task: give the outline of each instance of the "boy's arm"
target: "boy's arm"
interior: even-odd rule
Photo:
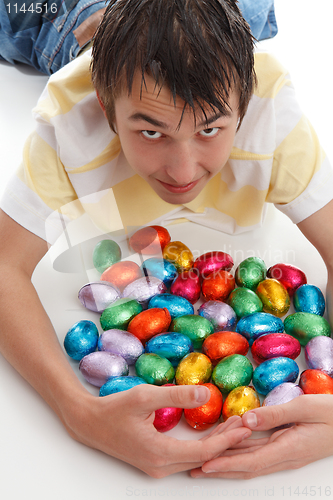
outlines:
[[[153,425],[154,409],[171,406],[191,408],[202,405],[209,399],[210,393],[205,387],[185,386],[161,388],[147,384],[121,393],[99,398],[92,395],[80,382],[70,365],[47,315],[31,282],[31,276],[35,267],[47,250],[48,244],[19,225],[0,210],[0,349],[3,355],[29,383],[33,386],[56,413],[71,436],[78,441],[131,464],[155,477],[162,477],[172,473],[193,468],[216,456],[252,432],[243,427],[240,418],[228,425],[226,431],[205,440],[181,442],[157,432]]]

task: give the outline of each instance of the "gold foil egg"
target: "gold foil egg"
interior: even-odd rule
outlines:
[[[227,396],[223,405],[222,412],[223,419],[226,420],[230,417],[235,415],[242,416],[246,412],[253,409],[260,407],[260,400],[258,395],[255,390],[251,387],[247,386],[241,386],[232,390]]]
[[[201,353],[194,352],[185,356],[180,362],[177,368],[175,377],[177,385],[190,385],[203,384],[208,382],[212,374],[213,366],[209,358],[205,355]]]
[[[267,278],[259,283],[256,292],[263,304],[263,310],[268,313],[270,313],[278,317],[284,316],[288,312],[290,305],[290,298],[288,293],[286,289],[277,279]]]
[[[163,250],[163,258],[173,263],[178,271],[185,271],[191,269],[193,265],[194,261],[193,255],[189,248],[186,245],[179,241],[172,241],[165,246]]]

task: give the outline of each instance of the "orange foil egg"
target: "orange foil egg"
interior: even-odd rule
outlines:
[[[228,395],[224,402],[222,410],[222,414],[224,421],[230,417],[235,415],[242,416],[246,412],[253,409],[260,407],[260,400],[258,395],[252,387],[248,386],[239,386],[231,391]]]
[[[148,255],[152,255],[161,254],[165,246],[170,242],[171,238],[169,233],[165,227],[154,225],[145,227],[137,231],[130,237],[129,242],[130,247],[136,252]]]
[[[137,279],[142,277],[142,272],[139,266],[135,262],[129,261],[121,261],[114,264],[110,267],[105,270],[101,276],[100,280],[110,282],[116,286],[122,291],[127,285]]]
[[[333,394],[333,379],[329,375],[324,372],[320,370],[314,369],[307,369],[300,375],[299,385],[305,394]]]
[[[202,384],[209,389],[211,394],[209,401],[205,404],[199,407],[190,409],[184,409],[184,415],[187,423],[195,429],[200,430],[206,429],[218,421],[220,417],[222,408],[222,404],[223,400],[222,395],[218,388],[214,385],[210,383]]]
[[[141,312],[132,319],[129,324],[127,330],[128,331],[133,334],[145,345],[146,342],[154,336],[160,333],[168,331],[169,326],[171,322],[171,317],[169,312],[167,308],[152,308]]]
[[[214,366],[222,359],[227,356],[235,354],[240,354],[246,356],[249,349],[249,343],[244,336],[236,332],[228,331],[223,331],[221,332],[216,332],[207,337],[203,343],[202,348],[202,352],[209,357],[212,362]]]
[[[235,287],[235,279],[228,271],[222,270],[218,270],[220,271],[210,273],[203,281],[202,286],[202,293],[205,301],[212,300],[216,300],[225,301],[228,297],[231,292]]]

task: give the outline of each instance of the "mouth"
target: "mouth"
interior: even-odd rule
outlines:
[[[159,180],[158,181],[162,186],[170,192],[175,193],[185,193],[191,191],[198,183],[200,179],[197,180],[185,185],[177,185],[169,184]]]

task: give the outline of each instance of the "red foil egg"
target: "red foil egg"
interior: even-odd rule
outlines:
[[[129,261],[122,261],[114,264],[110,267],[105,270],[101,276],[100,280],[110,282],[116,286],[122,291],[127,285],[137,279],[142,277],[142,272],[139,266],[135,262]]]
[[[130,247],[136,252],[148,255],[152,255],[161,254],[165,246],[170,242],[171,238],[169,233],[165,227],[154,225],[145,227],[137,231],[130,237],[129,242]]]
[[[204,386],[208,387],[211,393],[211,397],[207,403],[199,407],[190,409],[184,409],[184,415],[187,423],[195,429],[200,430],[206,429],[218,421],[221,415],[223,399],[222,395],[218,388],[214,385],[210,383],[205,383]]]
[[[234,263],[232,257],[228,254],[224,252],[220,251],[213,251],[204,254],[197,258],[194,263],[193,267],[198,270],[202,278],[207,277],[209,273],[215,272],[221,269],[228,271],[233,267]]]
[[[299,385],[305,394],[333,394],[333,380],[330,376],[323,372],[319,370],[315,369],[307,369],[300,375]]]
[[[240,354],[246,356],[249,349],[249,343],[244,336],[236,332],[228,331],[224,331],[220,332],[216,332],[207,337],[203,343],[202,348],[202,352],[209,357],[212,362],[214,366],[225,357],[234,354]]]
[[[259,364],[268,359],[278,357],[287,357],[295,360],[299,355],[301,351],[301,346],[299,341],[290,335],[283,333],[269,333],[258,338],[252,343],[251,351],[254,361]]]
[[[267,278],[273,278],[281,282],[288,292],[289,296],[292,296],[298,287],[302,285],[307,283],[307,279],[305,273],[300,269],[296,267],[289,264],[280,263],[272,266],[268,269],[267,274]]]
[[[184,271],[179,274],[172,284],[170,289],[171,293],[175,295],[180,296],[188,300],[191,304],[195,304],[198,300],[200,296],[201,291],[201,287],[199,273],[195,269],[191,269],[188,271]]]
[[[127,330],[128,331],[136,336],[144,345],[149,339],[158,334],[164,332],[168,331],[169,326],[171,322],[171,317],[169,312],[167,308],[152,308],[141,312],[132,319],[129,324]]]
[[[155,418],[153,424],[157,430],[157,431],[162,432],[166,432],[174,428],[179,422],[181,418],[183,412],[183,408],[168,407],[155,410]],[[160,387],[174,386],[174,384],[165,384]]]
[[[231,292],[235,287],[235,278],[227,271],[223,270],[219,270],[219,271],[211,273],[203,280],[202,285],[202,293],[205,301],[212,300],[218,300],[225,301],[228,297]]]

